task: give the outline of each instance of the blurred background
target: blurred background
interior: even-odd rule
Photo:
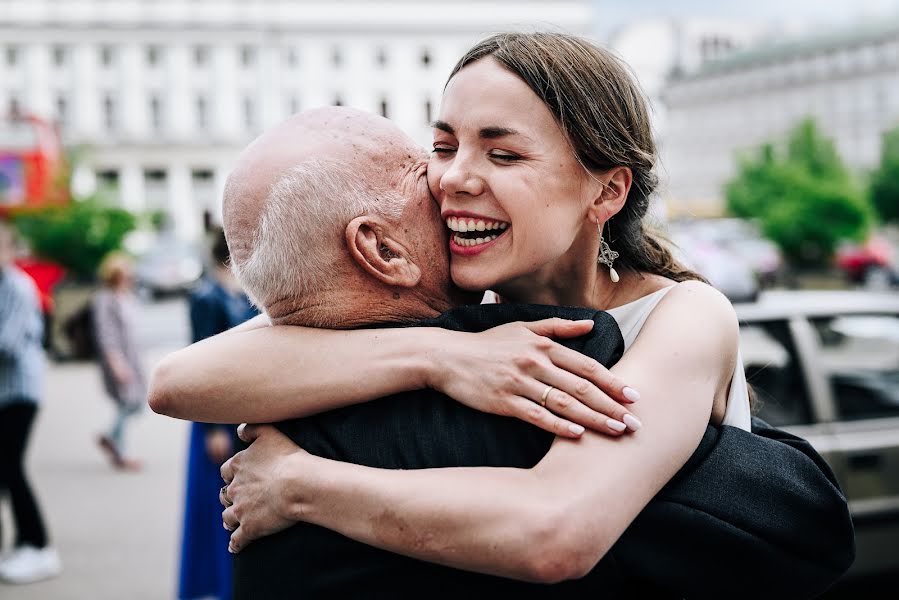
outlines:
[[[145,367],[191,340],[186,297],[212,269],[207,253],[220,225],[222,187],[239,151],[260,132],[299,110],[322,105],[352,106],[385,115],[427,147],[445,80],[456,60],[475,41],[494,30],[549,27],[587,36],[617,51],[632,67],[652,103],[662,179],[652,218],[682,256],[737,304],[744,332],[744,359],[763,400],[764,416],[811,439],[831,463],[849,493],[860,530],[870,523],[870,538],[860,541],[858,579],[899,569],[899,234],[899,1],[889,0],[700,1],[501,0],[442,2],[427,0],[352,1],[348,0],[0,0],[0,216],[14,224],[22,239],[17,264],[37,281],[50,330],[48,391],[30,452],[31,470],[65,569],[58,579],[23,587],[0,586],[2,598],[176,598],[188,425],[146,414],[135,423],[133,446],[145,461],[142,470],[125,475],[108,471],[92,437],[111,414],[96,369],[80,346],[73,319],[97,285],[96,270],[106,254],[120,249],[132,257],[141,314],[136,331]]]

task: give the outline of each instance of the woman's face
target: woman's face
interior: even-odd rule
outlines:
[[[450,80],[444,95],[439,120],[435,123],[433,151],[428,170],[429,187],[440,205],[441,215],[450,231],[452,277],[456,284],[465,289],[487,289],[553,268],[569,249],[583,226],[591,226],[586,220],[588,208],[602,188],[578,163],[570,144],[547,107],[522,80],[488,56],[465,67]]]

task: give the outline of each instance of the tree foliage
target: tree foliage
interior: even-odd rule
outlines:
[[[878,168],[872,175],[870,186],[870,197],[874,207],[883,221],[899,223],[899,127],[885,133],[883,139],[881,158],[881,162]]]
[[[57,262],[68,269],[79,278],[88,279],[93,277],[102,259],[111,251],[120,249],[126,235],[135,228],[136,219],[129,211],[119,208],[106,206],[96,197],[92,197],[63,204],[19,212],[14,218],[15,225],[23,237],[27,238],[35,255]]]
[[[827,264],[839,242],[845,239],[859,240],[865,238],[872,221],[872,211],[866,198],[841,160],[832,142],[821,135],[812,119],[802,121],[790,134],[784,151],[779,151],[771,144],[764,145],[751,156],[741,160],[737,176],[725,185],[728,210],[737,217],[758,219],[765,235],[779,245],[788,260],[798,266],[818,266]]]

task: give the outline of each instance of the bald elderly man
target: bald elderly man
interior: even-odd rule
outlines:
[[[235,557],[235,598],[336,597],[398,597],[509,593],[525,597],[577,597],[620,589],[629,593],[699,597],[758,595],[808,598],[826,589],[849,565],[853,557],[852,530],[845,501],[829,469],[805,442],[763,427],[757,435],[730,427],[709,427],[696,453],[585,578],[548,586],[456,570],[367,546],[326,529],[302,522],[251,543]],[[473,332],[516,320],[593,318],[595,326],[591,334],[565,343],[610,367],[622,354],[621,336],[612,318],[602,311],[517,305],[457,306],[473,298],[456,290],[449,281],[445,229],[426,185],[426,155],[387,120],[349,109],[329,108],[299,114],[258,138],[244,153],[228,182],[225,199],[225,226],[237,275],[275,324],[356,327],[380,324],[437,326]],[[420,390],[278,424],[278,429],[307,451],[326,458],[384,468],[425,468],[451,466],[500,466],[529,468],[539,461],[552,444],[552,435],[522,422],[475,411],[432,390]],[[201,381],[189,376],[199,354],[207,365],[210,352],[251,341],[226,333],[215,348],[200,343],[167,358],[155,375],[150,403],[157,412],[200,421],[240,422],[252,416],[238,400],[202,401],[222,393],[216,372],[207,368]],[[245,481],[249,465],[271,465],[272,458],[258,441],[222,469],[228,480]],[[249,510],[249,499],[236,494],[229,499],[241,507],[247,529],[266,530],[266,509]],[[709,565],[708,576],[693,577],[701,564]],[[720,498],[719,490],[740,490],[734,497]],[[261,433],[269,440],[282,435],[272,428]]]

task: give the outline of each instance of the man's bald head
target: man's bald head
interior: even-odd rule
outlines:
[[[312,306],[330,293],[347,288],[347,275],[358,275],[361,269],[389,284],[394,280],[378,271],[403,264],[406,245],[381,239],[387,226],[365,224],[351,240],[348,225],[363,214],[380,218],[379,223],[397,223],[411,203],[429,210],[430,221],[436,216],[424,176],[426,154],[389,120],[357,110],[333,107],[302,112],[257,138],[242,154],[226,185],[223,210],[224,226],[235,271],[248,293],[275,319],[302,308],[310,315]],[[371,267],[379,258],[355,247],[373,243],[377,236],[377,249],[389,258],[384,265]],[[424,227],[420,235],[429,236],[427,245],[443,245],[444,240],[434,237],[434,230]],[[333,325],[324,317],[310,324]],[[445,263],[437,275],[447,279]],[[391,264],[389,257],[400,258]]]

